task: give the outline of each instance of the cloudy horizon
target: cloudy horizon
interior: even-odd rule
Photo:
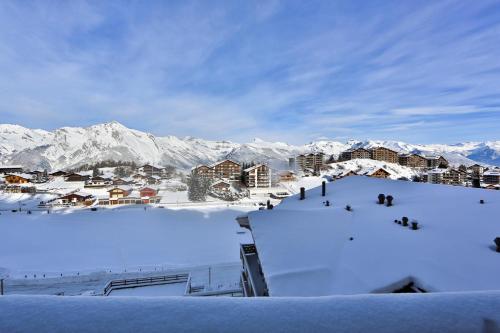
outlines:
[[[129,2],[45,1],[33,2],[1,1],[0,7],[0,122],[50,130],[65,126],[86,126],[115,120],[128,127],[161,136],[174,135],[245,142],[257,137],[270,141],[284,141],[295,144],[322,138],[344,141],[348,139],[388,139],[418,143],[453,143],[467,141],[499,140],[500,106],[500,65],[500,3],[493,1],[474,3],[455,1],[369,2],[355,1],[169,2]]]

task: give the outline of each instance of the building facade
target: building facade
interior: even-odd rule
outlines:
[[[363,148],[359,148],[355,149],[350,149],[341,153],[340,159],[341,161],[345,161],[355,159],[369,159],[371,156],[369,151]]]
[[[415,154],[403,154],[398,156],[398,161],[400,165],[415,168],[426,168],[427,166],[427,160],[425,157]]]
[[[371,149],[370,150],[370,158],[376,160],[388,162],[397,164],[398,162],[398,154],[397,152],[387,148],[383,147],[376,147]]]
[[[234,180],[239,180],[241,173],[241,165],[238,163],[231,160],[223,160],[225,161],[217,162],[210,166],[214,172],[214,176],[221,179]]]
[[[244,170],[245,186],[252,188],[267,188],[271,187],[271,171],[268,165],[260,164],[255,166],[248,168]]]

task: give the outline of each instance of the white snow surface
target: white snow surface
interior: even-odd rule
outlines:
[[[249,208],[207,208],[174,210],[148,207],[147,210],[125,207],[121,209],[100,209],[95,212],[87,210],[66,210],[47,214],[43,212],[33,212],[33,214],[4,212],[0,215],[0,269],[12,277],[22,277],[26,274],[31,277],[35,274],[51,276],[85,274],[101,271],[110,271],[117,272],[145,270],[152,267],[177,268],[188,266],[239,262],[239,243],[248,241],[249,233],[237,234],[242,229],[234,222],[235,217]]]
[[[488,190],[380,179],[360,176],[351,176],[327,184],[327,196],[322,198],[320,188],[315,188],[306,192],[306,199],[302,201],[296,196],[289,197],[273,210],[251,212],[249,216],[253,234],[268,287],[271,296],[318,296],[342,294],[354,294],[392,291],[411,282],[428,291],[467,291],[500,289],[500,254],[496,252],[493,239],[500,235],[500,226],[498,219],[500,208],[500,192]],[[401,220],[403,216],[418,220],[420,229],[415,231],[395,223],[395,219]],[[394,206],[390,207],[376,204],[378,193],[394,196]],[[345,210],[345,205],[351,205],[352,213]],[[330,208],[323,205],[325,200],[330,200]],[[479,204],[480,199],[485,200],[485,204]]]
[[[279,298],[179,297],[105,297],[11,296],[0,297],[0,332],[199,332],[360,332],[393,333],[397,332],[414,333],[428,332],[435,333],[497,333],[500,326],[500,291],[487,292],[343,296],[312,298]]]
[[[418,145],[395,141],[349,141],[345,143],[321,140],[302,145],[291,145],[280,142],[267,142],[257,139],[249,143],[237,143],[226,141],[211,141],[189,137],[179,138],[174,136],[158,137],[151,134],[128,128],[117,122],[110,122],[87,127],[64,127],[53,131],[33,130],[16,125],[0,124],[0,164],[20,164],[27,168],[56,170],[109,159],[164,165],[169,164],[187,170],[198,164],[209,164],[222,159],[229,158],[244,162],[252,162],[268,163],[275,168],[285,168],[289,158],[302,153],[320,151],[336,157],[343,151],[350,148],[384,146],[403,153],[419,153],[429,155],[442,155],[454,164],[475,164],[473,160],[488,164],[500,164],[500,141],[463,143],[452,145],[435,144],[427,145]]]

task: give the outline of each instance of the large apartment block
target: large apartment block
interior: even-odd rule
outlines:
[[[192,169],[190,173],[204,177],[211,178],[223,179],[228,180],[239,180],[241,173],[241,165],[231,160],[225,160],[223,161],[217,162],[209,166],[204,165],[200,165]]]
[[[399,155],[398,160],[399,164],[405,166],[415,168],[426,168],[427,166],[427,160],[425,157],[415,154],[402,154],[404,155]]]
[[[324,165],[324,157],[325,157],[324,153],[320,152],[318,153],[314,153],[304,154],[297,156],[296,161],[297,164],[300,169],[304,171],[304,170],[309,169],[315,171],[319,171]]]
[[[397,152],[387,148],[383,147],[376,147],[371,149],[370,148],[371,159],[382,161],[385,161],[391,163],[398,163],[398,154]]]
[[[340,159],[341,161],[345,161],[355,159],[369,159],[371,156],[369,151],[363,148],[359,148],[355,149],[350,149],[341,153]]]
[[[245,185],[250,188],[266,188],[271,187],[271,171],[268,166],[263,164],[258,164],[260,165],[253,166],[244,170]]]

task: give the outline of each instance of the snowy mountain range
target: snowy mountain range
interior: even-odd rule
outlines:
[[[26,167],[52,170],[68,168],[84,164],[107,160],[135,161],[139,163],[150,163],[162,165],[173,165],[182,169],[188,169],[198,164],[209,163],[226,158],[231,158],[241,162],[267,162],[278,168],[287,166],[288,158],[301,153],[317,151],[336,157],[343,151],[349,148],[383,146],[401,152],[409,152],[427,155],[442,155],[453,164],[472,164],[477,162],[494,165],[500,165],[500,141],[484,142],[469,142],[450,145],[440,144],[420,145],[394,141],[361,141],[351,140],[345,143],[334,141],[317,141],[298,146],[280,142],[267,142],[257,139],[249,143],[236,143],[228,141],[211,141],[190,137],[180,138],[173,136],[158,137],[151,134],[128,128],[117,122],[110,122],[84,128],[78,127],[65,127],[50,131],[38,129],[29,129],[18,125],[0,124],[0,164],[20,164]]]

